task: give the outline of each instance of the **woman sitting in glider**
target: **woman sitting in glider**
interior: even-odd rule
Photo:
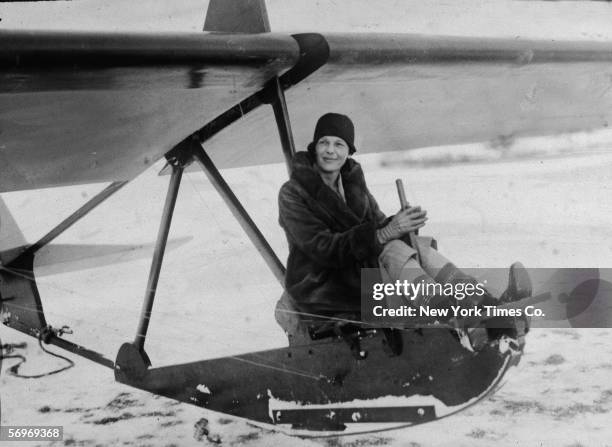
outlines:
[[[353,123],[347,116],[335,113],[327,113],[318,120],[308,151],[297,152],[293,158],[291,178],[281,188],[279,194],[279,221],[286,234],[289,247],[285,285],[297,311],[321,316],[352,315],[360,318],[360,269],[365,268],[379,268],[381,277],[388,282],[401,281],[447,284],[475,282],[430,245],[431,238],[416,237],[421,262],[417,261],[417,250],[402,240],[404,236],[423,227],[427,220],[427,212],[419,206],[406,208],[388,219],[380,210],[375,199],[368,190],[360,164],[350,156],[355,153]],[[459,301],[445,295],[423,293],[410,299],[413,306],[446,307],[459,304],[463,306],[495,305],[523,298],[531,293],[529,277],[520,263],[511,265],[508,288],[498,300],[488,293]]]

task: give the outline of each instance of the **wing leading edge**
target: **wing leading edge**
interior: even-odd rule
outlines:
[[[329,47],[329,56],[325,65],[286,93],[297,148],[304,149],[310,140],[316,119],[323,113],[332,110],[348,114],[356,123],[359,153],[398,150],[448,144],[456,144],[522,136],[545,135],[606,128],[612,121],[612,42],[576,42],[465,38],[398,34],[324,34]],[[220,133],[207,143],[207,149],[221,167],[252,165],[283,161],[267,111],[256,110],[231,129]],[[248,150],[237,151],[245,147],[240,135],[249,135]],[[236,147],[235,153],[222,152],[221,147]]]
[[[177,143],[263,88],[267,81],[299,64],[304,48],[292,36],[272,34],[109,34],[0,31],[3,46],[0,50],[0,192],[79,183],[128,180],[144,170]],[[286,95],[298,147],[306,147],[316,117],[328,110],[345,112],[356,120],[360,153],[486,140],[502,136],[541,135],[606,127],[612,117],[612,44],[597,42],[560,42],[462,38],[393,34],[331,34],[320,36],[325,42],[320,69],[288,90]],[[205,146],[219,167],[234,167],[283,161],[270,109],[257,108],[207,141]]]
[[[111,181],[117,178],[128,180],[136,176],[180,141],[226,109],[261,89],[270,78],[281,74],[294,65],[299,55],[298,45],[291,37],[271,34],[251,35],[177,34],[116,34],[0,31],[0,129],[0,192],[74,184]]]

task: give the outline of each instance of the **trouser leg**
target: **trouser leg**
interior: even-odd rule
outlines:
[[[435,279],[442,273],[445,277],[449,272],[450,266],[453,265],[450,260],[433,248],[431,246],[431,238],[417,237],[416,240],[418,246],[420,258],[420,266],[426,274]],[[416,260],[416,250],[400,240],[396,240],[388,243],[384,248],[388,252],[383,254],[387,257],[390,257],[391,261],[397,265],[401,265],[401,260],[410,258]]]
[[[460,269],[447,258],[429,245],[425,244],[424,241],[417,238],[417,242],[419,242],[419,250],[421,265],[424,271],[438,283],[443,284],[465,284],[463,285],[471,284],[475,286],[479,283],[473,276],[467,274]],[[496,303],[497,301],[486,289],[484,295],[471,295],[469,300],[464,300],[458,304],[470,305],[487,304]]]
[[[437,281],[416,261],[416,251],[411,247],[399,240],[395,240],[387,243],[379,257],[379,265],[383,282],[393,283],[398,280],[402,282],[406,281],[412,284],[421,284],[420,293],[416,296],[410,296],[410,304],[417,306],[427,306],[442,307],[447,306],[450,302],[449,298],[433,293],[427,293],[427,290],[434,290],[434,287],[427,287],[427,285],[435,285]],[[387,302],[394,307],[401,304],[405,304],[405,298],[399,297],[389,297]],[[429,264],[433,265],[439,263],[439,259],[432,255]]]
[[[419,245],[419,252],[421,260],[421,265],[416,260],[416,250],[399,240],[394,240],[386,244],[379,258],[379,265],[381,269],[381,274],[385,282],[403,281],[404,280],[416,284],[421,281],[425,284],[465,284],[472,284],[476,286],[478,282],[476,278],[468,275],[436,250],[429,246]],[[432,293],[415,297],[412,304],[419,305],[430,305],[447,306],[452,300],[447,297],[443,298]],[[456,304],[467,306],[496,303],[496,299],[486,291],[483,295],[472,294],[469,300],[457,300]]]
[[[421,265],[424,270],[427,274],[433,278],[437,278],[442,270],[449,264],[452,264],[448,259],[430,246],[426,246],[419,244],[419,250]]]
[[[436,282],[443,284],[452,284],[454,287],[460,284],[464,287],[469,284],[472,284],[475,288],[479,285],[479,281],[472,276],[465,273],[449,260],[440,268],[436,271],[435,278]],[[480,288],[485,292],[481,294],[471,294],[466,296],[466,299],[458,300],[458,304],[466,306],[494,304],[498,301],[485,289],[480,284]],[[437,260],[439,266],[440,259]]]

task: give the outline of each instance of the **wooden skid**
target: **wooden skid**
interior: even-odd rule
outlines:
[[[341,407],[314,409],[289,409],[273,411],[273,415],[274,423],[289,424],[300,426],[312,426],[327,421],[335,424],[348,423],[377,423],[386,422],[421,423],[436,419],[435,406],[408,406],[406,407],[365,407],[345,408]]]
[[[272,411],[279,408],[277,404],[316,405],[342,404],[385,397],[390,399],[417,396],[431,396],[447,407],[464,405],[487,392],[493,383],[499,380],[500,372],[508,365],[508,354],[502,354],[495,343],[476,353],[471,352],[462,347],[450,331],[445,329],[429,329],[420,331],[404,331],[402,335],[404,348],[400,356],[391,356],[383,351],[384,335],[379,331],[361,340],[361,347],[367,357],[362,360],[356,359],[346,342],[336,339],[309,345],[297,346],[152,369],[142,369],[139,374],[134,374],[133,357],[121,349],[116,364],[115,376],[117,381],[145,390],[216,411],[268,424],[276,423]]]

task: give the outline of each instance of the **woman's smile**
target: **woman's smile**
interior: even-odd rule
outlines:
[[[341,138],[334,136],[322,136],[316,143],[316,152],[317,164],[322,171],[329,172],[339,172],[349,155],[349,148],[346,142]]]

